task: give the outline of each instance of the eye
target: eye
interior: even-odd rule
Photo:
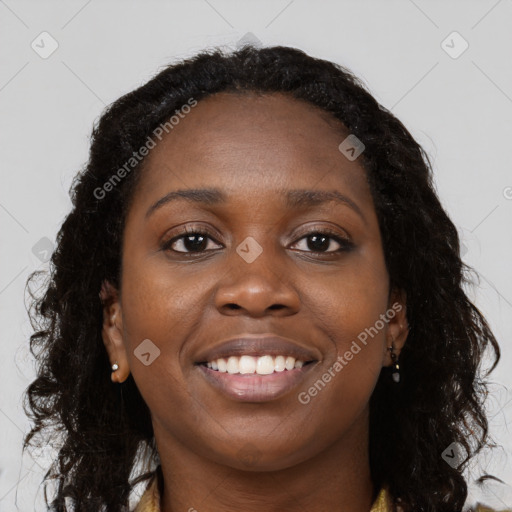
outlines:
[[[301,238],[298,242],[306,241],[302,243],[303,248],[298,249],[302,251],[324,254],[329,253],[336,253],[348,251],[354,247],[354,244],[348,239],[341,236],[337,233],[324,228],[311,231]],[[334,250],[327,250],[333,246],[334,244]],[[298,243],[297,241],[294,245]]]
[[[216,245],[221,247],[209,232],[198,228],[187,226],[181,230],[182,234],[175,236],[162,244],[162,250],[183,254],[198,254],[217,249]],[[349,239],[342,236],[338,233],[325,228],[310,231],[300,238],[294,245],[303,245],[297,249],[304,252],[311,252],[317,254],[333,254],[342,252],[346,252],[352,249],[354,245]]]
[[[209,241],[217,243],[207,231],[203,231],[196,228],[184,227],[186,228],[182,229],[183,234],[176,236],[162,244],[162,250],[166,251],[170,250],[175,252],[184,254],[193,253],[200,253],[208,250],[212,250],[212,247],[209,247]],[[217,247],[213,247],[214,250]]]

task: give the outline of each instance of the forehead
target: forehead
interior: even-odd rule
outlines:
[[[371,201],[364,169],[357,161],[350,161],[339,151],[338,146],[349,134],[348,130],[330,114],[314,106],[283,94],[276,93],[260,95],[253,93],[236,94],[220,93],[202,100],[186,114],[182,114],[179,120],[146,157],[143,174],[137,195],[148,200],[177,189],[213,187],[222,188],[230,197],[242,199],[248,195],[257,197],[260,193],[266,195],[278,190],[303,188],[321,190],[337,189],[363,202]]]

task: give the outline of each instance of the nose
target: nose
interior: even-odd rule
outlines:
[[[221,313],[229,315],[244,314],[253,317],[260,317],[270,314],[277,316],[288,316],[297,313],[300,308],[300,298],[298,292],[292,285],[293,280],[289,270],[290,265],[273,251],[266,248],[255,260],[249,263],[234,250],[226,263],[227,272],[221,273],[222,277],[217,287],[215,302],[217,308]]]

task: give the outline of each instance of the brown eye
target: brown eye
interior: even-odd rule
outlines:
[[[210,235],[206,232],[195,230],[186,229],[184,233],[171,239],[163,244],[162,249],[166,251],[168,250],[180,253],[198,253],[217,248],[210,245],[209,241],[216,243]]]
[[[352,242],[340,236],[336,233],[332,233],[324,230],[325,231],[313,231],[302,237],[299,241],[307,241],[302,244],[302,248],[297,249],[307,252],[322,253],[336,253],[350,250],[353,246]],[[334,250],[328,250],[334,247]]]

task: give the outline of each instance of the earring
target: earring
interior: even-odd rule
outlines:
[[[392,363],[394,367],[392,374],[392,378],[395,383],[399,383],[400,382],[400,378],[399,365],[396,354],[394,352],[394,338],[392,341],[391,347],[387,347],[390,352],[390,356],[392,360]]]
[[[119,365],[117,363],[117,362],[113,364],[111,368],[112,368],[112,372],[113,370],[114,372],[118,370],[119,369]]]

